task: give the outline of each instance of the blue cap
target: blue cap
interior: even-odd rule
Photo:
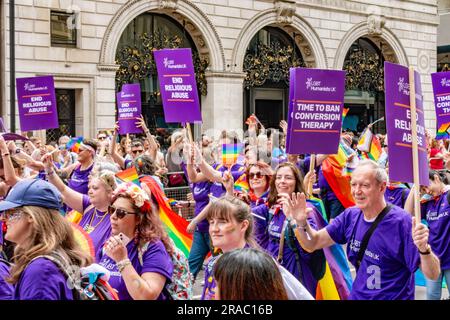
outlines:
[[[0,211],[3,211],[22,206],[37,206],[52,209],[58,209],[61,207],[62,201],[60,192],[51,184],[43,180],[37,179],[27,179],[19,182],[11,189],[4,201],[0,201]]]

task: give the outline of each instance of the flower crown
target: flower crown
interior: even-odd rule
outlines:
[[[125,195],[130,197],[134,205],[139,208],[141,212],[147,212],[151,207],[149,195],[145,191],[135,184],[131,182],[125,182],[118,185],[118,187],[114,190],[113,197],[114,202],[120,195]]]

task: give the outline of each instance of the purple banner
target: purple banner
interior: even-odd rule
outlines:
[[[166,49],[154,51],[160,86],[160,90],[163,104],[166,123],[179,122],[188,122],[190,123],[202,121],[199,105],[199,101],[194,70],[193,66],[191,48],[183,48],[181,49]]]
[[[431,74],[434,95],[436,118],[436,139],[450,139],[450,71],[448,72],[443,72],[435,73]]]
[[[287,149],[287,154],[300,154],[304,153],[319,154],[337,154],[342,125],[342,116],[345,85],[345,71],[299,68],[295,68],[291,87],[294,87],[290,113],[288,115],[288,134],[287,141],[289,141]]]
[[[124,84],[122,87],[122,91],[117,93],[118,118],[119,126],[119,134],[136,133],[141,133],[143,132],[141,128],[136,126],[136,123],[139,118],[141,114],[141,99],[140,84],[136,83],[137,84]]]
[[[40,77],[22,78],[16,78],[18,106],[20,122],[20,129],[23,131],[27,131],[45,129],[59,128],[58,118],[53,76],[38,76]]]
[[[409,69],[401,65],[385,62],[384,66],[385,78],[385,100],[386,118],[388,139],[389,167],[389,176],[390,180],[400,182],[413,183],[412,143],[411,126],[410,96],[409,75]],[[415,84],[417,119],[417,127],[419,155],[419,178],[420,184],[428,186],[429,182],[428,175],[428,166],[426,145],[424,119],[423,99],[419,72],[415,72]]]

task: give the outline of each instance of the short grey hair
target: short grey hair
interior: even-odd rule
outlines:
[[[356,168],[357,169],[364,167],[368,167],[374,172],[376,180],[380,183],[386,182],[386,184],[388,180],[388,176],[386,170],[380,166],[377,162],[376,162],[372,160],[367,159],[360,161]]]

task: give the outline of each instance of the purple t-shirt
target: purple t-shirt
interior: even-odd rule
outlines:
[[[14,300],[73,300],[73,294],[71,289],[67,285],[67,281],[62,271],[51,261],[44,258],[38,258],[31,262],[23,271],[18,282],[15,287],[14,296]]]
[[[397,206],[393,206],[389,212],[380,223],[371,237],[355,279],[349,299],[354,300],[414,300],[414,273],[418,268],[420,263],[419,252],[412,239],[412,219],[410,214]],[[335,218],[326,228],[328,233],[335,243],[347,244],[347,255],[350,262],[355,266],[360,245],[365,234],[373,222],[367,222],[364,218],[362,211],[356,207],[351,207]]]
[[[218,198],[222,196],[226,193],[226,189],[224,188],[222,183],[221,183],[216,182],[212,184],[210,188],[210,192],[214,197]],[[237,163],[231,167],[231,174],[235,182],[236,181],[237,181],[241,175],[245,173],[245,167]],[[223,175],[224,172],[228,170],[227,167],[226,167],[222,165],[217,164],[212,167]]]
[[[95,261],[99,261],[101,255],[102,246],[110,236],[111,231],[111,227],[110,218],[109,214],[98,210],[93,207],[85,212],[83,215],[79,224],[90,236],[93,242],[95,253]],[[88,196],[83,195],[83,211],[91,204]]]
[[[0,300],[11,300],[13,295],[14,289],[14,287],[5,280],[10,277],[9,270],[9,266],[5,263],[1,261],[0,262]]]
[[[194,215],[196,216],[208,205],[209,201],[209,196],[211,185],[210,181],[201,181],[203,182],[193,183],[189,182],[189,186],[193,196],[195,203]],[[209,233],[209,225],[208,220],[204,219],[198,223],[196,227],[196,230],[203,233]],[[180,166],[184,172],[185,176],[188,180],[187,168],[186,170],[186,165],[183,161]]]
[[[387,187],[385,192],[384,197],[386,201],[392,204],[400,207],[403,208],[410,191],[410,189],[406,188],[402,188],[394,187],[396,188]]]
[[[80,193],[87,195],[88,193],[88,188],[89,176],[93,168],[93,163],[90,167],[85,170],[81,170],[81,165],[77,166],[73,171],[72,175],[68,181],[68,186],[72,189]]]
[[[447,191],[438,198],[437,201],[433,200],[421,204],[421,210],[422,218],[427,220],[429,228],[429,243],[434,253],[440,258],[441,270],[446,270],[450,269],[450,206],[447,200],[447,195],[449,191]]]
[[[262,246],[266,240],[267,242],[265,250],[275,258],[278,257],[281,234],[286,217],[281,208],[279,210],[269,209],[265,204],[252,209],[252,213],[255,218],[255,236],[260,243],[263,238]],[[302,248],[295,237],[294,237],[293,241],[300,255],[300,266],[302,274],[302,279],[300,279],[300,271],[297,265],[295,253],[289,246],[286,240],[285,241],[283,249],[283,259],[281,265],[285,268],[298,279],[299,279],[312,296],[315,296],[317,284],[317,280],[315,280],[308,263],[311,257],[311,255]],[[317,229],[314,219],[308,218],[308,222],[313,229]],[[308,208],[315,210],[312,204],[307,203]],[[263,232],[267,234],[267,235],[260,234]],[[272,218],[270,219],[271,214]]]
[[[134,241],[130,241],[127,246],[128,256],[134,268],[139,275],[149,272],[157,273],[167,278],[166,279],[166,283],[171,281],[173,270],[173,264],[170,256],[165,249],[164,245],[160,240],[149,244],[147,250],[143,253],[142,260],[143,264],[140,263],[138,253],[138,248]],[[110,275],[109,284],[117,291],[120,300],[133,300],[133,299],[128,292],[126,285],[117,267],[116,262],[104,253],[99,264],[103,266],[110,271]],[[167,300],[163,292],[158,296],[157,300]]]
[[[203,290],[201,298],[201,300],[215,300],[216,287],[216,283],[213,275],[214,273],[214,266],[217,260],[220,256],[221,255],[217,255],[210,258],[205,268],[205,277]]]

